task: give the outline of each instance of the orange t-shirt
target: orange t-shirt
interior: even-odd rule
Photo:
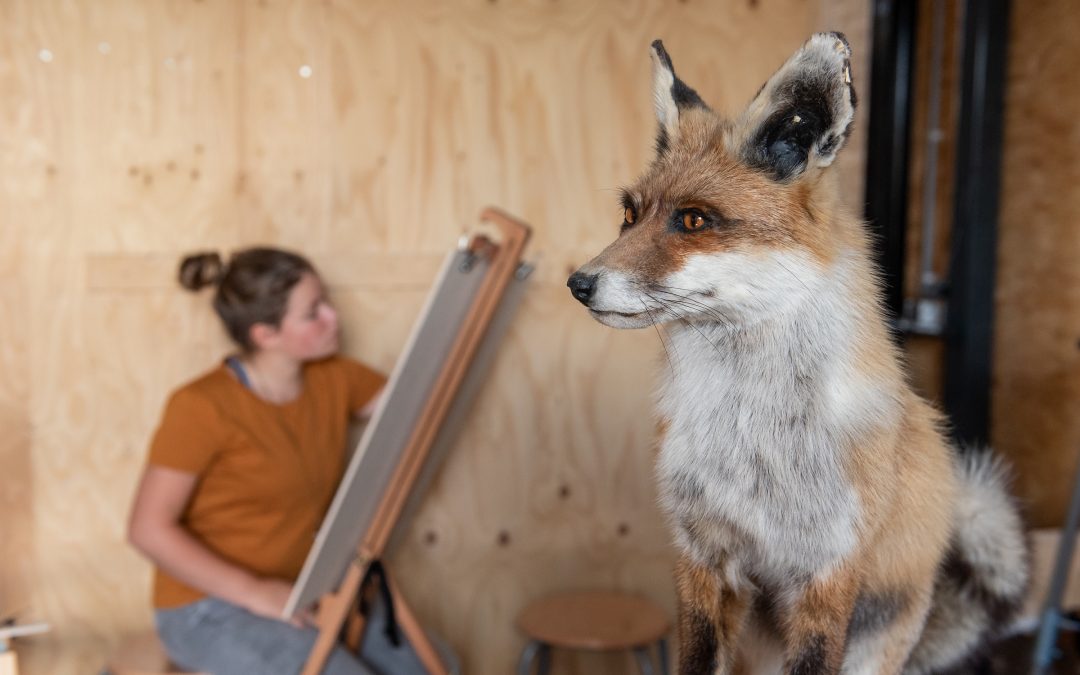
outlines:
[[[302,393],[284,406],[266,402],[245,387],[228,370],[224,364],[173,392],[148,451],[150,464],[198,474],[196,487],[180,521],[189,532],[221,557],[260,576],[296,580],[345,468],[347,432],[351,415],[367,404],[386,382],[385,377],[355,361],[342,357],[334,357],[304,365]],[[155,570],[153,602],[156,608],[174,607],[198,600],[206,595],[174,578],[159,568]]]

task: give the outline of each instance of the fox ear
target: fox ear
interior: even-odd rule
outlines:
[[[658,154],[664,154],[671,140],[678,136],[680,113],[690,108],[699,107],[708,109],[706,105],[696,92],[679,79],[675,74],[672,62],[661,41],[657,38],[651,45],[651,54],[653,78],[653,97],[655,110],[659,124],[657,143]]]
[[[738,126],[741,152],[748,163],[769,173],[775,180],[784,181],[794,178],[810,167],[824,167],[830,165],[849,134],[855,111],[856,97],[852,82],[850,64],[851,50],[846,38],[841,33],[819,33],[814,35],[767,81],[743,115]]]

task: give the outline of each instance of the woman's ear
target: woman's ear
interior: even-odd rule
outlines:
[[[278,343],[279,329],[267,323],[260,322],[254,324],[250,327],[248,332],[250,341],[257,351],[273,347]]]
[[[786,181],[795,178],[809,168],[830,166],[849,134],[854,117],[856,102],[850,67],[851,49],[841,33],[820,33],[814,35],[768,80],[740,118],[736,130],[741,154],[748,163],[769,173],[775,180]]]

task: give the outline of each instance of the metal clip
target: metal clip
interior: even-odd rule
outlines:
[[[518,265],[515,271],[515,280],[522,281],[528,278],[534,270],[534,266],[528,263],[523,262]]]

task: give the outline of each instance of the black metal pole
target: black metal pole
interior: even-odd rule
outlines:
[[[873,3],[873,39],[865,197],[866,201],[865,217],[875,235],[877,260],[883,276],[885,305],[893,321],[900,316],[903,308],[903,272],[905,261],[905,235],[907,215],[910,119],[914,48],[916,25],[916,2],[903,0],[878,0]]]
[[[968,0],[965,4],[963,62],[961,75],[960,116],[956,130],[957,144],[952,254],[945,333],[945,364],[943,404],[951,420],[956,441],[969,444],[986,444],[990,435],[990,403],[994,284],[996,267],[997,223],[999,206],[1008,30],[1008,0]]]
[[[1055,645],[1062,620],[1062,601],[1067,584],[1077,536],[1077,528],[1080,523],[1080,464],[1078,464],[1074,480],[1072,494],[1064,528],[1062,531],[1050,584],[1044,603],[1033,654],[1033,666],[1032,675],[1046,675],[1055,657]]]

